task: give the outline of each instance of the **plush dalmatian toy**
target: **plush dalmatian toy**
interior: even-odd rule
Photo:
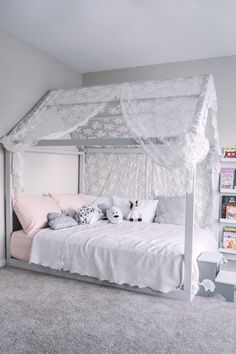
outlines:
[[[132,221],[130,222],[137,221],[141,222],[142,220],[142,216],[140,212],[139,201],[137,200],[134,202],[130,201],[130,211],[127,217],[127,220]]]
[[[123,216],[121,210],[118,208],[113,206],[107,210],[106,214],[108,219],[110,223],[115,224],[120,224],[123,220]]]

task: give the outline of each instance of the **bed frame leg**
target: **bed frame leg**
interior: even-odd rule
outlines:
[[[185,231],[185,235],[184,258],[184,289],[186,296],[186,301],[190,302],[193,300],[192,283],[193,259],[193,248],[194,226],[194,220],[195,188],[195,181],[196,173],[194,170],[189,177],[190,181],[192,181],[191,186],[191,191],[186,194],[186,208]]]
[[[13,231],[13,213],[11,201],[11,163],[12,153],[6,150],[5,151],[5,214],[5,220],[6,224],[5,227],[5,247],[6,261],[7,265],[10,258],[10,238]]]

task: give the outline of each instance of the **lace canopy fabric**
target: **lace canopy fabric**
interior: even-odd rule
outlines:
[[[94,139],[94,147],[104,148],[110,146],[117,148],[125,146],[125,139],[132,139],[142,148],[146,155],[137,157],[135,161],[139,159],[139,166],[146,166],[133,180],[133,194],[140,181],[152,177],[148,184],[148,190],[143,187],[142,195],[180,195],[191,187],[187,182],[186,171],[191,173],[198,167],[198,196],[205,194],[208,199],[212,189],[212,172],[218,168],[218,156],[219,152],[216,114],[217,106],[215,89],[212,75],[203,75],[196,77],[159,81],[148,81],[70,89],[51,90],[40,101],[20,122],[9,134],[1,139],[5,148],[14,153],[12,171],[14,193],[19,193],[24,189],[22,180],[23,168],[22,152],[38,144],[39,140],[52,139],[59,139],[69,133],[76,141],[78,148],[86,147],[86,142],[90,141],[90,148]],[[87,160],[89,171],[97,176],[105,158],[97,156],[89,158],[89,153]],[[100,182],[94,183],[95,188],[87,183],[88,188],[95,189],[98,194],[106,191],[114,192],[114,188],[106,180],[106,189]],[[120,156],[118,160],[122,164],[124,160],[133,163],[131,157],[128,153],[125,158]],[[167,186],[166,181],[177,181],[176,186]],[[151,186],[153,182],[157,185],[159,180],[159,185],[156,189]],[[87,173],[88,180],[92,180],[91,175]],[[116,177],[119,169],[115,170]],[[113,138],[117,145],[112,143]],[[153,172],[147,173],[147,169]]]

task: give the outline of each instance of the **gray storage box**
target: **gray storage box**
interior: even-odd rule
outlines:
[[[223,256],[218,252],[204,252],[197,258],[199,270],[199,290],[197,295],[202,296],[211,296],[214,294],[215,286],[215,279],[219,271],[221,260],[222,262]],[[211,283],[213,282],[214,284]]]

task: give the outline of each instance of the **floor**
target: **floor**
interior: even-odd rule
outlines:
[[[83,354],[128,353],[143,354],[161,353],[176,354],[194,353],[211,354],[231,354],[236,353],[236,343],[235,339],[236,327],[236,304],[226,302],[218,296],[211,298],[196,297],[192,304],[124,291],[46,275],[5,267],[0,270],[0,354],[14,354],[59,353],[67,354],[76,353]]]

